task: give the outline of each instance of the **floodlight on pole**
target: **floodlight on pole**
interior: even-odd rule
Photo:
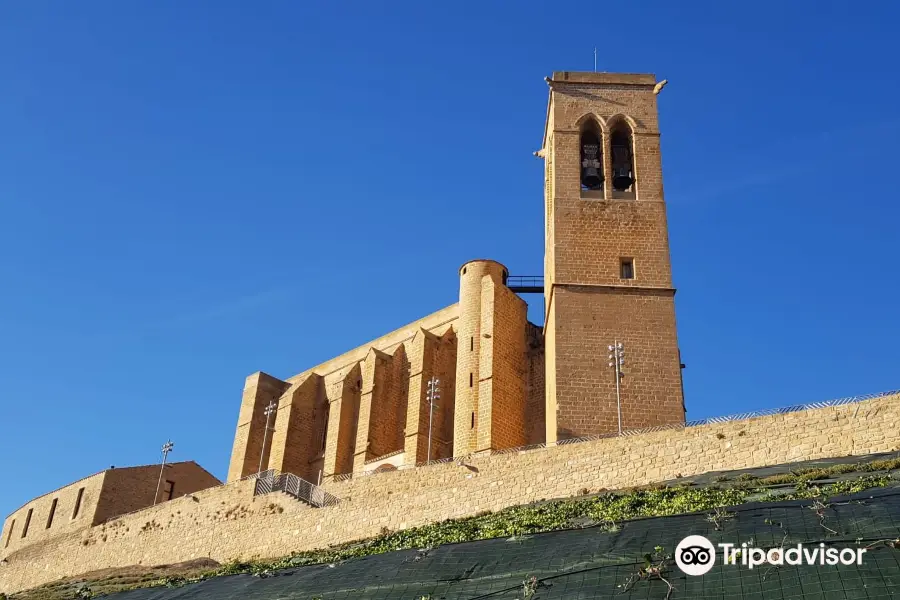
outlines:
[[[163,457],[156,493],[154,500],[154,505],[157,503],[160,491],[161,484],[163,477],[168,455],[174,448],[174,444],[171,440],[167,440],[167,442],[163,445],[161,449]]]
[[[429,403],[429,424],[428,437],[427,458],[426,462],[430,462],[432,442],[432,429],[434,408],[438,406],[434,403],[440,398],[440,379],[433,377],[427,382],[427,399]]]
[[[266,418],[266,424],[265,424],[263,441],[261,450],[258,474],[262,472],[263,462],[265,455],[267,436],[270,429],[270,422],[271,416],[277,412],[278,404],[277,402],[273,400],[267,406],[264,411]]]
[[[616,340],[613,345],[608,345],[609,355],[609,367],[614,369],[615,376],[616,390],[618,425],[618,431],[620,435],[623,430],[622,424],[621,393],[620,381],[623,376],[622,369],[624,365],[624,360],[625,356],[623,343]]]

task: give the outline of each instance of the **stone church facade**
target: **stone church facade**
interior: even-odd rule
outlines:
[[[661,167],[657,98],[661,86],[653,75],[559,72],[548,78],[549,96],[542,147],[536,154],[545,164],[545,260],[543,281],[522,281],[495,260],[475,259],[460,266],[458,302],[284,381],[258,371],[246,379],[228,476],[230,482],[270,468],[292,473],[315,483],[362,471],[387,470],[451,458],[639,428],[683,423],[685,417]],[[544,327],[527,321],[526,292],[544,292]],[[611,347],[620,344],[622,349],[610,360]]]

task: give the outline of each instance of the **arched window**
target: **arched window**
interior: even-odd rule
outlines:
[[[634,179],[633,148],[633,140],[630,128],[624,121],[619,121],[611,130],[610,139],[612,166],[613,190],[622,192],[633,191]]]
[[[581,133],[580,143],[581,161],[581,190],[601,190],[603,186],[602,136],[595,123],[589,122]]]

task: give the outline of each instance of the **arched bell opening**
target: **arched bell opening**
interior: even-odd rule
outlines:
[[[628,192],[633,193],[635,181],[634,169],[633,137],[629,126],[624,122],[620,121],[611,129],[610,138],[610,144],[612,164],[612,184],[614,192]]]
[[[602,136],[600,129],[594,121],[589,121],[582,131],[580,139],[581,173],[581,191],[598,191],[603,189],[604,177],[603,173]]]

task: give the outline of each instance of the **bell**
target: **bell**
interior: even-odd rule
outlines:
[[[582,169],[582,176],[581,181],[583,186],[591,190],[600,189],[603,179],[597,168],[593,166],[587,166]]]
[[[590,134],[586,134],[582,141],[581,182],[584,187],[589,190],[596,190],[601,188],[603,177],[600,168],[601,164],[599,159],[600,147],[595,137]]]
[[[612,141],[613,183],[614,190],[619,191],[626,191],[633,185],[634,181],[632,174],[632,156],[630,147],[631,145],[630,139],[618,133],[614,133]]]
[[[616,191],[624,191],[629,189],[632,185],[634,181],[629,172],[623,170],[615,173],[613,180],[613,186]]]

